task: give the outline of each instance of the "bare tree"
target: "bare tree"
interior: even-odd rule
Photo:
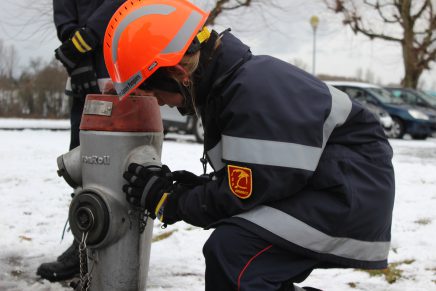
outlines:
[[[435,13],[436,5],[432,0],[333,0],[323,0],[329,9],[335,12],[343,14],[343,21],[344,25],[348,26],[356,33],[360,33],[372,39],[380,39],[397,43],[402,46],[402,52],[405,74],[402,82],[402,86],[416,88],[420,77],[424,71],[429,69],[436,59],[436,17]]]
[[[10,13],[4,18],[0,24],[0,28],[7,38],[17,41],[26,42],[30,40],[37,43],[42,43],[48,39],[55,38],[56,34],[54,28],[52,6],[52,0],[40,0],[36,1],[28,0],[17,1],[7,0],[3,0],[7,6],[6,6]]]
[[[16,50],[14,46],[12,45],[8,46],[4,44],[2,40],[0,38],[0,76],[4,78],[12,79],[13,77],[14,72],[14,68],[16,68],[18,61],[18,55]]]
[[[52,0],[41,0],[39,1],[25,0],[20,2],[13,2],[16,7],[23,11],[29,12],[29,17],[24,21],[11,21],[13,25],[23,28],[32,25],[35,29],[30,34],[24,37],[31,37],[37,35],[39,39],[45,39],[53,36],[56,34],[52,34],[53,29],[52,16]],[[275,0],[264,1],[260,0],[190,0],[202,6],[207,5],[209,9],[207,9],[210,13],[206,23],[206,25],[215,25],[216,19],[226,14],[231,11],[243,8],[247,8],[256,5],[267,5],[270,7],[274,6],[280,7],[273,3]]]
[[[261,2],[263,1],[255,0],[217,0],[211,2],[215,2],[213,5],[208,18],[206,25],[214,25],[216,20],[220,15],[225,14],[227,10],[228,11],[234,10],[245,7],[248,7],[254,3],[252,2]]]

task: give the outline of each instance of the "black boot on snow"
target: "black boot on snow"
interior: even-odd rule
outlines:
[[[321,291],[323,290],[319,289],[311,287],[299,287],[295,285],[293,285],[291,290],[289,291]]]
[[[58,257],[56,261],[42,264],[38,267],[36,274],[43,278],[53,282],[61,281],[71,279],[79,274],[80,270],[79,251],[79,246],[77,242],[73,241],[72,245],[62,254]]]

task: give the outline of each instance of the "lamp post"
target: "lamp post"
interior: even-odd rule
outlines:
[[[319,18],[315,15],[310,18],[310,23],[313,29],[313,51],[312,70],[312,74],[315,75],[316,54],[316,32],[319,22]]]

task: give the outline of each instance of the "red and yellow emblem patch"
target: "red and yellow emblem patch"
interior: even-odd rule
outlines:
[[[246,199],[250,197],[252,193],[252,174],[251,169],[243,167],[229,165],[227,166],[228,174],[229,186],[232,192],[238,197],[242,199]]]

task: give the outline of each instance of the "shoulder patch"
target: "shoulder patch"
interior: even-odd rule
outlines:
[[[250,197],[252,193],[252,173],[251,169],[243,167],[235,166],[231,165],[227,165],[228,175],[229,187],[233,194],[242,199],[246,199]]]

